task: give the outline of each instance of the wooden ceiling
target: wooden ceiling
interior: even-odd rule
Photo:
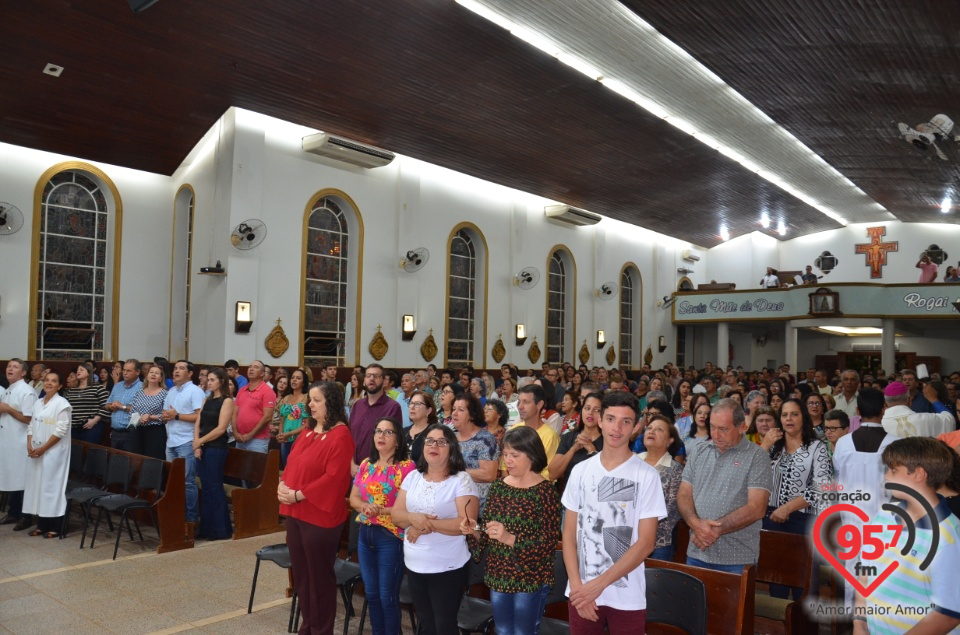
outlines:
[[[708,247],[717,244],[720,224],[725,221],[733,236],[755,230],[762,210],[788,217],[792,236],[838,227],[834,221],[599,85],[448,0],[286,0],[277,3],[248,0],[162,0],[142,14],[132,14],[124,0],[35,0],[4,4],[5,55],[0,60],[0,141],[163,174],[172,174],[201,137],[231,105],[353,138],[488,180],[584,208]],[[624,0],[626,4],[682,46],[902,220],[943,221],[937,209],[945,187],[952,183],[960,148],[946,146],[951,162],[923,155],[897,138],[896,121],[917,124],[958,104],[960,5],[936,2],[801,0],[774,5],[760,2],[678,3],[667,0]],[[60,79],[41,74],[47,62],[66,67]]]

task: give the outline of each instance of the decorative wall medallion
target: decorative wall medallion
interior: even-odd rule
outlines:
[[[887,264],[887,252],[890,251],[894,252],[898,251],[898,241],[888,242],[882,242],[882,238],[886,232],[886,228],[882,226],[878,227],[871,227],[866,229],[867,234],[871,241],[870,243],[859,244],[855,244],[855,254],[865,254],[866,258],[866,266],[870,268],[871,274],[870,278],[882,278],[882,267]]]
[[[277,319],[277,324],[268,335],[265,341],[265,347],[272,357],[277,358],[281,357],[289,348],[289,341],[281,325],[281,319]]]
[[[427,337],[424,341],[420,348],[421,355],[425,361],[430,362],[434,359],[438,352],[438,348],[431,329],[430,329]]]
[[[646,365],[651,365],[653,361],[652,347],[648,347],[644,355],[644,361]]]
[[[493,347],[491,353],[493,358],[496,363],[501,363],[505,356],[506,352],[501,333],[498,336],[498,338]]]
[[[590,358],[590,352],[585,339],[579,352],[578,355],[581,364],[587,364]]]
[[[369,351],[373,358],[378,361],[382,360],[388,351],[389,345],[381,331],[381,326],[378,325],[377,332],[372,339],[369,345]]]
[[[616,353],[614,349],[613,343],[611,343],[606,355],[606,359],[608,366],[613,366],[616,360]]]
[[[541,354],[541,351],[537,342],[536,336],[534,336],[533,342],[528,350],[528,358],[532,364],[536,364],[540,358]]]

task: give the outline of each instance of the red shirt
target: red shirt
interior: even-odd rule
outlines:
[[[276,396],[274,392],[265,382],[261,382],[256,389],[251,390],[249,385],[239,390],[236,401],[237,407],[237,433],[246,434],[253,430],[262,419],[267,408],[276,408]],[[256,434],[255,439],[267,439],[271,436],[268,423]]]
[[[348,513],[346,499],[352,482],[351,473],[351,461],[354,451],[353,440],[347,425],[333,427],[328,433],[321,432],[319,428],[302,433],[294,443],[281,479],[289,488],[302,491],[303,499],[298,504],[280,504],[280,513],[325,528],[333,528],[346,521]]]

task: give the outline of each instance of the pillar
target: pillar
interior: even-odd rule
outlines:
[[[725,369],[730,362],[729,355],[729,324],[725,322],[719,322],[717,325],[717,355],[716,366],[721,369]]]
[[[785,356],[784,363],[789,364],[792,372],[795,373],[799,370],[797,358],[798,332],[792,321],[787,321],[785,327],[784,339],[785,343]]]
[[[888,376],[893,373],[896,369],[895,332],[895,320],[891,319],[883,319],[882,324],[881,347],[881,366],[886,372]]]

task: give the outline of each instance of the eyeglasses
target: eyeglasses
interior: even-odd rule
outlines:
[[[377,436],[393,436],[397,433],[392,429],[375,429],[374,434]]]
[[[834,431],[844,429],[840,426],[824,426],[824,430],[827,431]]]
[[[427,439],[423,442],[425,446],[430,447],[436,446],[441,448],[445,448],[449,446],[449,442],[445,439]]]
[[[426,405],[425,403],[421,402],[410,402],[408,405],[409,408],[420,407],[425,407]]]
[[[366,375],[365,373],[365,378],[382,378],[383,376],[382,374],[376,373],[367,373]]]

